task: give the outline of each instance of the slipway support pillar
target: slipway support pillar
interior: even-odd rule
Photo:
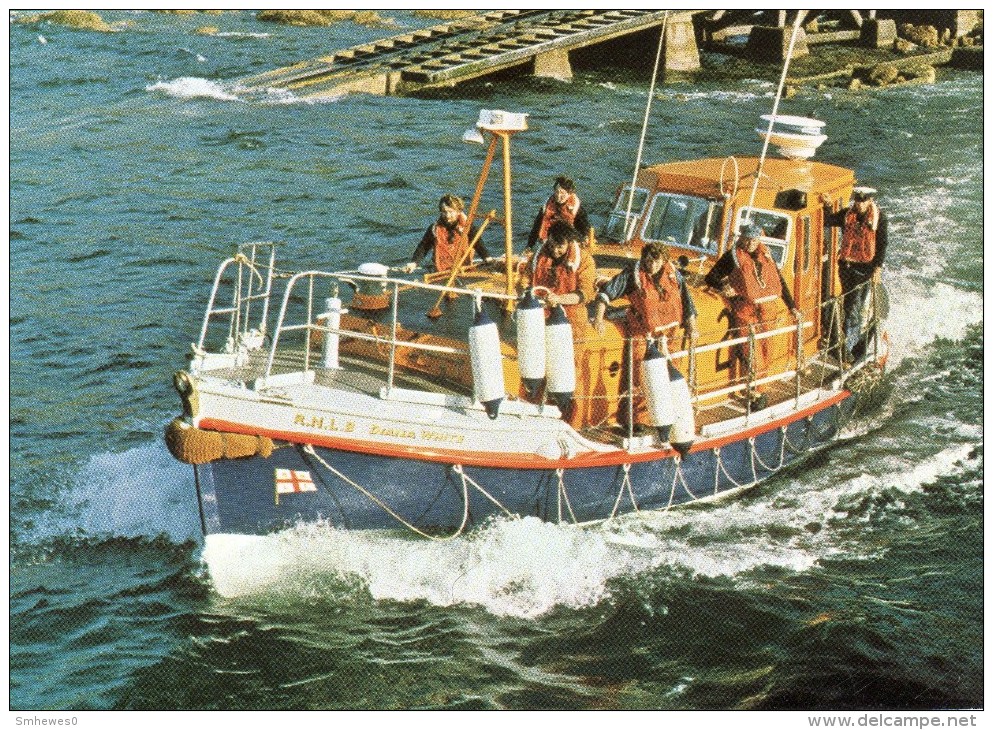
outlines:
[[[563,49],[555,49],[535,55],[533,75],[539,77],[552,78],[560,80],[571,80],[573,76],[568,50]]]
[[[664,46],[664,71],[692,71],[700,68],[700,59],[691,16],[682,16],[670,17],[666,24],[666,34]]]

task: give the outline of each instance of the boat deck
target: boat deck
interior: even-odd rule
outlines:
[[[341,355],[339,369],[327,369],[320,366],[320,361],[312,355],[309,364],[314,373],[315,385],[378,397],[388,380],[389,363]],[[837,362],[814,359],[807,362],[798,382],[796,377],[768,383],[762,388],[770,407],[785,403],[805,394],[830,387],[842,371]],[[748,413],[746,392],[740,391],[712,399],[700,398],[695,407],[697,430],[740,418]],[[471,388],[459,386],[457,380],[438,378],[397,366],[394,372],[393,387],[472,398]],[[224,380],[251,383],[264,375],[267,363],[267,352],[260,350],[251,354],[249,361],[239,367],[210,370],[209,376]],[[583,436],[601,443],[620,446],[628,435],[627,430],[617,425],[613,414],[603,422],[583,429]],[[277,376],[302,371],[306,362],[301,349],[282,349],[273,364],[272,375]]]

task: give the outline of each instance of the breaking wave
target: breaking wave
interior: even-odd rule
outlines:
[[[842,478],[832,469],[813,479],[777,487],[775,493],[693,509],[630,515],[605,526],[590,528],[545,523],[535,518],[498,521],[448,542],[432,542],[384,532],[338,530],[328,525],[302,525],[279,534],[262,537],[228,535],[209,537],[203,556],[217,592],[228,599],[274,593],[308,600],[341,599],[340,587],[356,584],[374,600],[425,601],[436,606],[475,605],[494,615],[533,619],[561,606],[576,609],[594,606],[610,597],[614,580],[636,579],[647,571],[661,570],[676,575],[727,577],[747,582],[751,572],[767,566],[797,572],[813,569],[821,559],[843,552],[850,557],[865,552],[844,526],[862,515],[849,518],[844,505],[851,497],[887,490],[910,494],[941,476],[960,472],[972,465],[971,445],[954,445],[921,464],[894,458],[880,462],[878,474],[860,474]]]
[[[159,93],[182,99],[203,98],[210,98],[223,101],[239,101],[238,97],[233,94],[223,85],[217,82],[197,77],[182,77],[169,81],[160,81],[146,87],[146,92]]]
[[[91,456],[60,500],[60,509],[42,515],[34,529],[34,539],[40,542],[53,538],[76,537],[88,539],[115,538],[142,538],[153,539],[164,536],[176,544],[199,540],[201,531],[196,504],[196,494],[191,467],[176,461],[161,444],[143,446],[119,453],[104,453]]]

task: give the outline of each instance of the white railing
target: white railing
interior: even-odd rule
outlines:
[[[226,350],[236,352],[239,344],[253,328],[251,316],[253,302],[262,301],[262,309],[255,328],[261,338],[265,336],[275,268],[275,244],[271,242],[253,242],[240,245],[236,255],[223,261],[217,270],[203,321],[199,338],[195,349],[200,353],[204,352],[209,328],[213,319],[229,314]],[[231,306],[218,306],[217,301],[223,278],[232,264],[237,264],[232,290]],[[260,261],[260,256],[269,259],[264,262]],[[264,277],[260,269],[265,271]]]
[[[515,298],[506,294],[386,277],[365,275],[355,271],[327,272],[312,270],[292,275],[287,284],[273,334],[272,341],[263,377],[268,379],[271,375],[280,341],[284,332],[305,331],[303,371],[310,370],[311,348],[311,334],[316,331],[372,342],[388,347],[387,388],[392,391],[394,381],[397,347],[440,353],[468,355],[468,350],[433,344],[401,340],[397,338],[401,295],[413,291],[433,292],[440,295],[449,294],[469,297],[478,302],[486,300],[504,302]],[[327,291],[341,283],[356,285],[360,282],[383,288],[391,297],[390,334],[388,338],[365,332],[319,324],[316,320],[320,312],[315,312],[314,303],[317,281],[327,282]],[[306,282],[305,321],[297,324],[286,324],[287,315],[294,290],[302,282]]]
[[[213,367],[236,367],[248,361],[248,351],[256,351],[255,362],[261,362],[275,278],[288,277],[258,385],[264,388],[278,362],[277,354],[287,333],[303,332],[302,367],[305,374],[312,368],[312,337],[315,332],[375,343],[387,359],[386,394],[394,389],[398,347],[440,354],[469,356],[468,348],[398,339],[400,298],[420,293],[468,297],[478,305],[487,300],[504,304],[515,298],[503,293],[346,271],[330,272],[316,270],[280,275],[275,270],[275,244],[265,242],[242,245],[237,255],[222,262],[215,277],[196,350],[201,359],[200,368],[211,357]],[[820,345],[814,358],[821,369],[821,387],[828,371],[836,371],[842,384],[859,368],[842,366],[845,344],[843,296],[827,300],[816,308],[802,314],[795,323],[762,330],[762,324],[749,328],[745,334],[698,346],[692,341],[687,348],[668,354],[675,363],[684,363],[692,401],[696,405],[746,391],[746,416],[750,414],[753,389],[768,383],[794,380],[797,407],[805,389],[803,383],[806,361],[804,333],[820,323]],[[337,290],[344,284],[358,289],[365,284],[389,296],[388,334],[330,326],[315,306],[315,298]],[[737,382],[699,384],[697,376],[699,357],[719,351],[727,351],[729,360],[735,356],[731,349],[745,345],[749,348],[747,371]],[[787,351],[788,362],[779,361],[784,370],[771,374],[756,371],[754,360],[756,343],[771,338],[791,338]],[[879,354],[879,296],[873,296],[871,318],[866,328],[866,356],[862,364],[873,361]],[[204,350],[211,322],[227,316],[227,338],[223,353],[209,354]],[[218,297],[227,274],[232,293],[231,306],[218,305]],[[636,346],[644,346],[644,337],[625,342],[628,359]],[[297,320],[288,322],[292,306],[303,306]],[[846,296],[862,298],[858,289]],[[253,306],[261,305],[253,319]],[[714,335],[726,337],[726,329]]]

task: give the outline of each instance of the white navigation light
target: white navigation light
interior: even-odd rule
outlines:
[[[791,160],[806,160],[813,157],[819,147],[828,137],[822,132],[825,122],[810,118],[786,115],[762,115],[761,119],[766,125],[755,129],[759,136],[777,147],[778,153]],[[771,131],[769,125],[770,120],[772,124]]]
[[[492,110],[482,109],[480,113],[476,126],[481,129],[492,131],[523,131],[527,129],[527,113],[513,113],[500,110]]]
[[[357,269],[358,273],[367,276],[384,277],[388,274],[389,270],[387,266],[383,264],[374,262],[360,264]]]

